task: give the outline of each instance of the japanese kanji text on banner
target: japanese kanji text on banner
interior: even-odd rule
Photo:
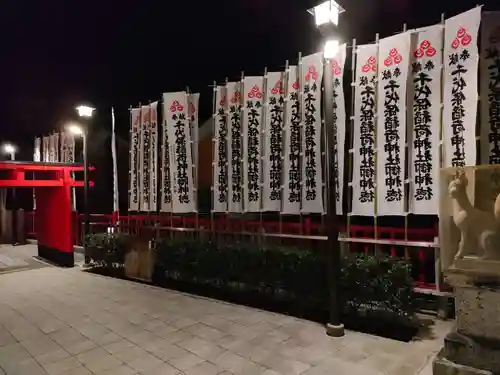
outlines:
[[[244,210],[247,212],[259,212],[261,208],[261,145],[261,129],[263,116],[264,84],[264,77],[246,77],[244,80],[244,104],[243,117],[244,161],[243,165],[244,175]]]
[[[413,53],[412,74],[412,89],[413,97],[410,139],[408,141],[410,149],[411,166],[409,170],[410,188],[409,211],[414,214],[432,215],[438,213],[439,173],[440,162],[439,157],[439,150],[441,115],[441,84],[443,25],[436,25],[419,30],[413,35],[415,42]]]
[[[375,160],[375,150],[376,128],[375,116],[376,108],[376,94],[375,90],[377,77],[377,52],[378,48],[376,44],[358,46],[356,68],[355,101],[353,139],[354,156],[353,161],[354,168],[352,185],[353,189],[352,214],[363,216],[373,216],[375,213],[375,173],[376,169]]]
[[[157,190],[158,174],[158,133],[158,117],[157,113],[158,105],[158,101],[151,103],[150,108],[150,148],[149,152],[150,164],[150,200],[149,211],[156,212],[158,208]]]
[[[484,12],[482,16],[481,24],[481,64],[480,68],[481,82],[481,102],[481,164],[500,164],[500,12]]]
[[[264,181],[262,203],[264,211],[281,211],[281,194],[283,167],[282,157],[283,155],[283,130],[284,96],[285,92],[284,83],[284,73],[280,72],[272,72],[267,74],[267,95],[266,93],[267,109],[265,112],[263,154],[264,154],[263,165]]]
[[[133,108],[130,113],[131,127],[130,157],[130,175],[129,198],[129,211],[139,211],[139,190],[140,186],[139,179],[140,139],[140,128],[141,108]]]
[[[284,157],[283,164],[284,178],[283,191],[282,214],[300,214],[301,198],[301,182],[300,159],[301,142],[300,125],[299,79],[297,66],[290,66],[288,70],[287,79],[287,99],[285,103],[284,136]]]
[[[335,148],[332,152],[335,158],[334,164],[327,167],[332,168],[335,174],[336,190],[336,214],[342,214],[342,209],[344,181],[344,164],[345,138],[346,130],[345,126],[346,122],[346,112],[344,96],[343,83],[344,65],[345,65],[347,45],[344,44],[339,47],[336,57],[330,60],[333,80],[333,129],[327,129],[327,131],[333,131],[335,140],[334,144]]]
[[[150,209],[150,168],[151,168],[150,161],[150,143],[151,137],[150,106],[141,106],[141,125],[140,160],[140,211],[149,211]]]
[[[228,208],[228,159],[229,155],[228,148],[228,123],[226,110],[227,106],[226,88],[223,86],[217,86],[215,90],[214,127],[214,152],[213,171],[214,175],[213,182],[213,206],[212,208],[214,212],[227,212]]]
[[[186,213],[195,212],[196,208],[194,204],[194,191],[192,171],[192,164],[191,141],[188,114],[188,101],[186,92],[176,92],[174,93],[164,93],[164,99],[165,107],[167,111],[165,115],[169,142],[170,156],[170,172],[172,184],[172,212],[177,213]]]
[[[302,116],[302,143],[303,157],[302,180],[302,200],[301,213],[323,213],[323,196],[321,142],[322,137],[321,108],[321,87],[323,72],[323,56],[322,52],[303,57],[302,64],[302,71],[303,89],[302,87],[303,97],[301,110]]]
[[[476,165],[476,130],[477,100],[478,49],[477,45],[478,33],[481,17],[481,6],[446,20],[445,25],[444,60],[444,89],[443,130],[444,166],[462,167],[466,165]]]
[[[377,124],[378,133],[377,141],[377,215],[400,215],[404,213],[404,195],[405,191],[404,184],[405,151],[406,135],[406,99],[411,37],[411,33],[407,32],[380,40],[379,45],[379,57],[378,61],[379,67],[378,81]]]
[[[241,82],[231,82],[226,85],[228,125],[229,129],[229,169],[228,173],[229,191],[228,208],[229,212],[242,212],[243,208],[243,160],[244,156],[243,151],[243,142],[242,138],[243,134],[241,116],[242,103],[241,92]]]

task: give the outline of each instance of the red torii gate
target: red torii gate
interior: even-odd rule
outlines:
[[[80,164],[0,161],[0,188],[33,188],[35,192],[36,205],[35,220],[35,229],[37,233],[39,256],[62,266],[74,267],[72,208],[71,187],[84,187],[84,182],[74,180],[71,172],[82,172],[85,168]],[[26,173],[31,173],[31,179],[27,179]],[[93,182],[89,182],[89,186],[93,186]],[[95,170],[91,166],[88,170]]]

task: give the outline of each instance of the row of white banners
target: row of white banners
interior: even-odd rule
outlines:
[[[478,93],[478,63],[481,56],[481,164],[500,164],[500,13],[481,13],[481,7],[477,8],[448,19],[445,23],[410,31],[383,39],[377,43],[359,46],[356,51],[356,80],[354,84],[353,149],[352,215],[369,216],[377,215],[438,214],[439,170],[441,166],[459,167],[476,164],[476,124]],[[304,57],[298,67],[292,66],[285,72],[273,72],[264,77],[249,77],[217,87],[215,91],[213,205],[214,212],[244,212],[279,211],[284,214],[324,213],[324,161],[322,155],[321,88],[324,65],[320,53]],[[337,213],[342,213],[344,184],[346,115],[343,87],[343,76],[347,49],[345,44],[340,47],[336,58],[330,61],[333,79],[334,101],[334,128],[329,130],[337,137],[335,163],[329,166],[337,176]],[[482,21],[481,54],[478,49],[478,31]],[[440,160],[441,131],[443,160]],[[407,144],[409,161],[405,158]],[[409,170],[405,182],[405,168]]]
[[[437,214],[440,166],[459,167],[476,164],[476,124],[478,93],[478,66],[481,59],[481,163],[499,164],[500,158],[500,13],[483,13],[477,8],[448,19],[445,23],[410,31],[383,39],[379,43],[357,46],[355,67],[353,133],[352,215],[371,216],[376,215]],[[273,72],[264,77],[250,77],[215,88],[213,184],[213,212],[245,212],[278,211],[284,214],[324,213],[324,130],[333,131],[336,138],[335,161],[329,166],[337,177],[337,213],[342,213],[344,184],[346,117],[343,77],[347,46],[340,46],[336,58],[329,61],[333,79],[334,100],[333,129],[324,129],[321,116],[324,61],[321,52],[304,57],[298,66],[290,66],[286,72]],[[198,95],[176,92],[163,94],[163,129],[158,126],[158,102],[131,110],[131,131],[129,211],[196,212],[196,175],[198,136]],[[478,49],[479,25],[482,21],[481,53]],[[408,169],[408,182],[404,170]]]
[[[158,110],[159,102],[154,102],[149,105],[131,109],[130,175],[129,198],[129,211],[157,212],[158,208],[162,212],[188,213],[196,211],[196,166],[198,157],[197,148],[192,146],[198,144],[198,112],[199,94],[189,94],[185,92],[163,93],[163,126],[161,130],[158,123]],[[162,152],[159,154],[160,143]]]
[[[36,162],[50,162],[75,163],[75,141],[74,136],[70,133],[62,132],[60,133],[54,133],[48,136],[39,137],[35,138],[35,143],[33,159]]]

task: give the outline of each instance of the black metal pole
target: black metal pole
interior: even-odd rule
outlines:
[[[89,210],[88,199],[89,186],[88,171],[88,157],[87,140],[88,134],[86,130],[84,130],[82,135],[83,141],[83,151],[84,173],[84,205],[83,209],[84,213],[84,252],[85,264],[90,264],[90,258],[87,251],[87,235],[90,234]]]
[[[11,220],[12,226],[12,231],[11,229],[12,237],[12,245],[15,246],[19,244],[18,237],[18,230],[17,225],[18,227],[17,212],[16,190],[15,186],[12,189],[12,203],[11,207],[12,221]],[[15,153],[11,151],[10,156],[11,161],[15,161]]]
[[[325,165],[326,171],[326,198],[327,202],[326,219],[325,221],[327,238],[325,251],[328,264],[329,304],[329,321],[327,324],[327,333],[329,336],[340,337],[344,335],[344,327],[340,320],[341,310],[340,289],[340,275],[341,271],[340,258],[340,245],[338,239],[338,229],[336,215],[337,189],[335,171],[336,133],[333,115],[334,110],[333,81],[332,71],[330,60],[326,59],[324,66],[324,105],[325,121],[324,125],[326,128],[325,151],[326,161]]]

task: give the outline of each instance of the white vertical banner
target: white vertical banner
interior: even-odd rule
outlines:
[[[130,165],[129,178],[130,182],[129,191],[129,211],[139,211],[140,195],[139,167],[140,157],[140,136],[141,114],[141,108],[132,108],[130,114],[131,127],[130,146]]]
[[[284,145],[283,176],[284,180],[283,187],[282,214],[300,214],[301,198],[301,181],[300,158],[301,145],[300,116],[299,81],[298,69],[297,66],[290,66],[288,70],[286,86],[287,97],[285,103],[284,136]]]
[[[51,164],[52,163],[55,161],[55,154],[54,150],[55,146],[54,141],[54,134],[50,134],[48,138],[48,160]]]
[[[66,140],[67,132],[61,132],[60,135],[60,161],[66,163],[67,161],[67,138]]]
[[[213,146],[214,150],[213,171],[213,206],[212,208],[214,212],[227,212],[228,208],[228,159],[229,155],[228,148],[228,122],[226,109],[227,105],[226,86],[217,86],[214,93],[215,97]]]
[[[442,87],[441,83],[443,32],[443,25],[439,24],[422,29],[414,34],[415,42],[413,53],[412,72],[412,91],[411,126],[410,139],[408,140],[410,161],[409,174],[410,187],[409,206],[409,212],[414,214],[437,215],[438,213],[440,155],[439,150],[441,115],[441,97]]]
[[[42,154],[42,161],[45,162],[49,162],[50,160],[49,147],[50,149],[50,136],[44,136],[42,139],[43,143]]]
[[[281,211],[281,193],[283,170],[283,141],[284,109],[284,100],[285,90],[284,83],[285,73],[281,72],[272,72],[267,75],[266,111],[265,111],[263,151],[263,188],[262,205],[264,211]]]
[[[321,148],[322,132],[321,109],[321,86],[323,74],[323,52],[305,56],[302,60],[302,74],[301,79],[303,80],[301,109],[302,117],[302,131],[301,138],[303,159],[302,172],[302,200],[301,213],[323,213],[323,181]]]
[[[228,180],[228,212],[243,212],[243,160],[246,156],[243,145],[243,127],[241,117],[242,102],[241,93],[241,82],[229,82],[226,86],[228,123],[229,141],[228,147],[229,151]]]
[[[158,208],[158,199],[157,195],[158,183],[158,138],[159,134],[158,125],[158,100],[150,104],[150,147],[149,151],[150,165],[150,194],[149,211],[156,212]]]
[[[189,116],[192,147],[192,151],[193,169],[192,167],[194,186],[195,190],[193,195],[194,199],[194,203],[197,210],[199,209],[198,204],[198,190],[199,186],[198,181],[198,172],[199,162],[198,158],[199,146],[199,103],[200,93],[194,93],[189,95],[188,94]]]
[[[188,101],[186,92],[164,93],[164,100],[167,110],[166,119],[169,142],[170,154],[170,170],[172,186],[172,212],[177,213],[189,213],[197,211],[194,204],[194,189],[192,173],[192,162],[191,141],[188,114]]]
[[[149,211],[150,197],[150,150],[151,126],[150,105],[141,107],[141,138],[140,144],[141,148],[140,157],[140,206],[139,211],[143,211],[145,212]]]
[[[476,164],[476,131],[478,71],[478,64],[479,56],[477,43],[479,26],[481,19],[481,6],[446,20],[445,25],[444,60],[443,129],[444,167],[459,167]]]
[[[332,151],[335,158],[333,165],[327,166],[329,168],[333,168],[333,173],[335,173],[336,189],[336,215],[343,214],[343,203],[345,154],[346,115],[345,99],[344,94],[343,83],[344,67],[346,59],[347,50],[347,46],[344,42],[339,48],[335,58],[330,59],[333,81],[333,129],[327,129],[328,132],[333,130],[335,141],[335,150]]]
[[[162,178],[161,187],[161,197],[160,212],[172,212],[172,191],[171,168],[171,164],[170,143],[168,127],[167,116],[169,113],[169,103],[165,102],[165,95],[164,93],[162,110],[163,116],[161,156],[161,174]]]
[[[69,163],[75,163],[75,138],[73,134],[68,132],[65,136],[66,140],[67,150],[66,162]]]
[[[481,27],[480,86],[481,136],[480,144],[481,154],[481,164],[500,164],[500,12],[485,12],[482,14]]]
[[[33,161],[36,162],[40,162],[41,160],[41,138],[36,136],[34,144],[34,148]]]
[[[55,133],[53,134],[54,150],[54,162],[60,162],[59,143],[59,133]]]
[[[360,45],[357,50],[356,69],[355,96],[354,122],[353,137],[353,175],[352,186],[353,192],[352,211],[352,215],[365,216],[373,216],[375,213],[375,182],[376,167],[375,162],[376,116],[376,98],[377,70],[377,60],[378,48],[377,44]]]
[[[243,117],[243,160],[244,212],[261,212],[261,207],[262,167],[262,137],[261,137],[263,117],[264,89],[264,77],[245,77],[243,85],[244,92]]]
[[[377,141],[377,214],[381,216],[388,215],[403,215],[405,211],[405,157],[407,105],[407,85],[410,61],[411,31],[379,40],[378,80],[377,125],[378,132]]]

